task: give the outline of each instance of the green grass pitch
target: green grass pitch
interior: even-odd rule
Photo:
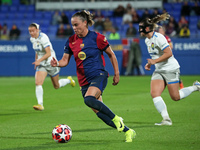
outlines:
[[[162,96],[167,105],[170,116],[173,122],[173,126],[154,126],[154,122],[160,122],[162,118],[155,108],[150,93],[150,76],[131,76],[127,77],[121,76],[120,83],[116,86],[112,86],[112,76],[110,76],[107,87],[103,94],[104,103],[115,113],[123,118],[126,125],[136,131],[137,135],[132,143],[124,143],[125,138],[124,133],[118,133],[117,130],[110,127],[103,123],[84,103],[76,77],[74,77],[77,84],[74,88],[69,85],[60,89],[56,90],[53,87],[49,77],[47,77],[43,85],[44,93],[44,111],[36,111],[31,107],[38,102],[35,97],[35,84],[34,77],[0,77],[0,150],[162,150],[200,150],[200,92],[195,92],[186,98],[178,102],[171,101],[167,88],[162,95]],[[57,143],[53,141],[51,133],[53,129],[57,124],[67,124],[72,128],[73,134],[71,141],[68,143]],[[190,86],[196,80],[200,80],[200,76],[181,76],[184,86]]]

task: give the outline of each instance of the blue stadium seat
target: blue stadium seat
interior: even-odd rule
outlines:
[[[26,19],[31,19],[29,18],[33,19],[34,17],[34,13],[25,13],[25,15],[24,15]]]
[[[17,19],[21,20],[25,18],[24,14],[25,15],[26,14],[19,12],[16,14],[16,19]]]
[[[16,13],[12,12],[11,14],[11,12],[7,14],[7,19],[9,20],[12,19],[10,20],[16,19]]]
[[[189,19],[189,23],[192,24],[197,24],[198,20],[198,16],[190,16]]]
[[[140,9],[136,10],[136,11],[139,16],[139,17],[143,17],[142,16],[144,12],[144,10]]]
[[[11,5],[10,8],[10,12],[15,12],[16,13],[18,11],[18,7],[15,5]]]
[[[43,13],[42,11],[36,11],[34,15],[35,18],[40,19],[44,18]]]
[[[5,14],[1,13],[0,14],[0,19],[2,23],[2,20],[6,19],[7,17]]]
[[[172,9],[172,4],[170,3],[163,3],[163,8],[167,10]]]
[[[27,12],[32,13],[36,12],[35,11],[35,6],[33,5],[27,5]]]
[[[27,9],[27,6],[25,5],[19,5],[18,8],[19,12],[21,12],[25,13]]]
[[[9,11],[9,6],[5,5],[1,5],[0,8],[1,6],[1,13],[8,13]]]
[[[45,19],[47,19],[51,20],[52,16],[52,12],[49,11],[45,11],[43,15]]]
[[[173,9],[179,11],[181,11],[182,5],[182,3],[180,3],[176,2],[178,3],[172,3]]]

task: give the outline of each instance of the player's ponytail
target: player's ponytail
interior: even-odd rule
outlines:
[[[82,11],[77,12],[71,17],[73,18],[74,17],[78,17],[83,21],[87,21],[87,26],[90,25],[88,26],[92,26],[94,23],[93,19],[92,21],[93,17],[93,13],[92,15],[89,11],[84,10]]]
[[[169,19],[170,15],[167,13],[163,13],[165,14],[158,15],[151,19],[150,18],[146,18],[141,21],[140,24],[144,24],[140,26],[142,27],[141,28],[140,32],[144,32],[146,34],[153,31],[156,27],[158,27],[157,23],[159,23],[161,21],[166,21],[164,20]],[[150,31],[148,32],[145,31],[145,28],[148,27],[150,28]]]

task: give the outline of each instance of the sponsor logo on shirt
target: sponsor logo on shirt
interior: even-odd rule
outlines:
[[[154,43],[153,44],[152,42],[151,47],[154,51]]]
[[[86,58],[86,54],[85,53],[81,51],[81,52],[78,53],[78,55],[79,59],[84,60]]]
[[[83,48],[84,47],[84,43],[80,44],[80,47]]]

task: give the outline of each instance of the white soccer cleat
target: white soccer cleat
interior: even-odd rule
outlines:
[[[160,126],[161,126],[165,125],[170,126],[172,125],[172,121],[170,119],[167,119],[163,120],[159,123],[155,123],[155,125]]]
[[[196,81],[193,83],[193,86],[195,86],[199,89],[197,90],[200,91],[200,82]]]

